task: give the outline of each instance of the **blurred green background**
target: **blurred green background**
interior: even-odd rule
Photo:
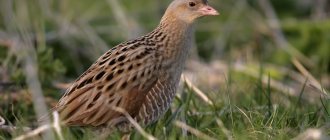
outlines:
[[[179,94],[172,107],[160,121],[148,127],[146,131],[160,139],[204,139],[174,125],[176,120],[182,121],[209,136],[218,139],[289,139],[301,136],[310,129],[315,128],[325,136],[329,135],[330,105],[328,93],[330,86],[330,2],[326,0],[209,0],[209,4],[220,12],[220,16],[201,18],[196,24],[195,47],[191,50],[184,74],[193,84],[213,101],[209,104],[196,95],[196,90],[187,84],[182,84],[182,88],[178,89]],[[6,124],[36,128],[38,115],[36,104],[44,102],[36,99],[38,95],[43,95],[48,108],[54,106],[70,82],[74,81],[83,72],[103,53],[120,42],[140,36],[151,31],[156,27],[170,0],[96,0],[0,0],[0,115],[6,120]],[[93,138],[87,129],[76,128],[79,130],[64,130],[65,138],[86,139]],[[9,139],[26,133],[21,130],[13,132],[4,132],[0,131],[0,139]],[[131,139],[139,139],[143,137],[136,132]],[[112,138],[119,139],[119,135],[112,135]]]

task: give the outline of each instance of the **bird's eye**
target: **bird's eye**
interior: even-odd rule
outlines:
[[[193,7],[197,4],[194,2],[189,2],[189,6],[192,7]]]

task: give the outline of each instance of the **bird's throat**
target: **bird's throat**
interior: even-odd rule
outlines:
[[[167,43],[165,43],[165,48],[167,52],[168,57],[170,57],[176,59],[185,59],[184,54],[188,53],[188,51],[191,46],[193,40],[192,35],[193,37],[193,23],[187,23],[183,21],[173,17],[163,17],[161,21],[161,22],[157,28],[166,35],[166,39]]]

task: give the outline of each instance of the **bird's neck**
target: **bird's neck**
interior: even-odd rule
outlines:
[[[158,47],[164,59],[163,62],[163,66],[167,68],[168,68],[166,72],[170,73],[170,77],[167,79],[177,84],[177,82],[178,82],[183,69],[184,63],[186,61],[188,53],[192,44],[193,29],[193,25],[171,17],[163,17],[159,26],[153,31],[158,33],[159,39],[160,37],[159,41],[162,45]],[[158,36],[157,35],[155,32],[155,36]]]
[[[169,55],[166,57],[171,57],[175,59],[185,59],[185,57],[191,45],[193,32],[193,25],[192,23],[188,23],[174,17],[170,16],[164,16],[161,21],[158,27],[156,28],[157,32],[162,32],[165,36],[162,41],[164,42],[164,49],[167,53],[165,54]]]

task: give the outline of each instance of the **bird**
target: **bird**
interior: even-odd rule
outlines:
[[[99,129],[108,128],[112,128],[124,133],[129,133],[134,127],[123,113],[113,108],[121,108],[143,127],[156,121],[168,110],[176,92],[187,56],[188,52],[192,45],[193,38],[194,24],[196,20],[202,17],[219,15],[218,11],[209,5],[207,0],[173,0],[168,7],[160,21],[159,25],[152,31],[143,36],[123,42],[112,48],[105,53],[99,58],[78,78],[73,83],[65,92],[57,104],[54,108],[60,114],[60,118],[65,125],[72,126],[87,126]]]

